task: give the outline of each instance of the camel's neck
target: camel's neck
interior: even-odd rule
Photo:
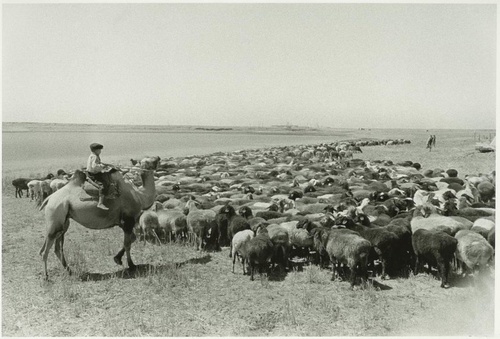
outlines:
[[[154,171],[145,171],[141,176],[143,184],[141,188],[139,188],[139,192],[141,196],[141,203],[143,208],[149,208],[154,203],[156,196],[155,184],[154,177]]]

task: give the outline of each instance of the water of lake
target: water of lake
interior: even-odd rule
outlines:
[[[309,144],[335,141],[343,137],[342,133],[335,133],[330,136],[308,135],[280,135],[241,133],[191,133],[187,132],[157,133],[151,132],[145,133],[101,132],[3,132],[3,156],[2,163],[5,168],[24,168],[28,166],[33,167],[37,162],[44,163],[50,162],[57,163],[85,163],[89,153],[89,143],[98,142],[104,145],[102,156],[103,162],[126,161],[131,158],[137,159],[149,155],[158,155],[163,158],[193,155],[201,155],[221,151],[227,152],[241,149],[262,148],[271,146]]]

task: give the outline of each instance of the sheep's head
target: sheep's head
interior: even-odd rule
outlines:
[[[443,199],[446,201],[451,199],[455,199],[456,197],[453,193],[452,191],[446,191],[443,195]]]
[[[454,215],[457,210],[457,204],[455,199],[448,199],[450,200],[446,200],[444,204],[442,209],[443,215],[447,216]]]
[[[427,203],[423,205],[422,205],[417,208],[417,212],[418,210],[424,218],[425,218],[429,217],[432,213],[436,213],[437,211],[436,207],[431,204]]]
[[[329,177],[328,177],[324,180],[323,184],[326,185],[331,186],[335,182],[333,178]]]
[[[329,204],[330,205],[325,206],[323,210],[326,212],[324,213],[329,213],[327,212],[331,213],[335,212],[335,209],[333,205]]]
[[[473,199],[469,200],[470,197],[468,195],[464,194],[458,198],[458,209],[466,208],[467,207],[471,206]]]
[[[352,218],[348,216],[342,215],[338,215],[336,219],[336,225],[338,226],[342,226],[348,228],[353,226],[354,224],[354,222]]]
[[[234,207],[229,204],[229,202],[228,202],[220,209],[220,213],[225,214],[229,216],[235,215],[236,213]]]
[[[303,193],[299,191],[293,191],[293,192],[289,194],[288,199],[295,200],[299,198],[302,198],[303,197]]]
[[[324,217],[320,220],[320,224],[325,227],[330,227],[334,225],[336,221],[334,216],[333,213],[327,212],[326,212]]]
[[[246,186],[243,188],[243,192],[246,194],[251,193],[255,193],[255,189],[251,186]]]
[[[268,210],[277,212],[279,210],[279,206],[275,203],[272,204],[267,208]]]
[[[306,193],[311,192],[316,192],[316,188],[315,190],[314,186],[310,185],[308,186],[304,189],[305,194]]]
[[[371,226],[371,223],[367,215],[363,213],[358,213],[356,217],[356,221],[365,226]]]
[[[238,211],[240,215],[246,218],[248,218],[252,216],[253,214],[251,208],[247,206],[242,206]]]
[[[255,233],[256,235],[263,234],[268,234],[268,232],[267,228],[263,225],[258,225],[260,226],[257,226]]]

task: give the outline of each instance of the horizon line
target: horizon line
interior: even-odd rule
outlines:
[[[369,130],[399,129],[408,130],[491,130],[496,131],[496,128],[418,128],[396,127],[342,127],[320,126],[313,127],[306,125],[287,124],[275,125],[253,125],[249,126],[227,125],[187,125],[161,124],[157,125],[149,124],[128,124],[124,123],[120,124],[106,123],[78,123],[56,122],[41,122],[25,121],[21,122],[17,121],[2,121],[2,124],[6,123],[9,124],[37,124],[41,125],[45,124],[58,125],[72,125],[101,126],[117,126],[131,127],[135,126],[148,127],[199,127],[222,128],[226,128],[230,127],[235,128],[259,128],[294,127],[312,129],[310,130],[333,129],[338,130],[347,129],[362,130],[360,129]]]

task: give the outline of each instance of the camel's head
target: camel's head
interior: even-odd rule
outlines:
[[[152,157],[148,157],[141,160],[141,169],[150,170],[156,170],[158,166],[160,161],[160,157],[159,156],[156,156]]]

